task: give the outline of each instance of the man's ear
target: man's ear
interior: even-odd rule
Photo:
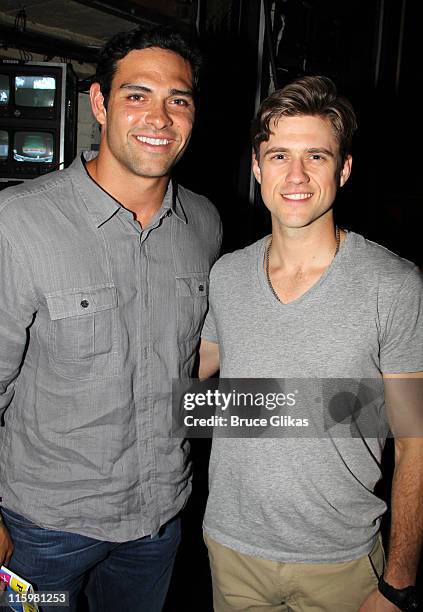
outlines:
[[[252,157],[252,169],[255,177],[258,183],[261,184],[261,171],[259,166],[259,162],[254,151],[253,150]]]
[[[340,173],[339,182],[340,187],[341,187],[345,184],[349,177],[351,172],[352,164],[352,156],[348,155],[344,162],[343,166]]]
[[[90,99],[92,111],[96,119],[100,125],[104,125],[106,122],[106,118],[107,114],[106,109],[104,105],[104,98],[100,88],[100,83],[94,82],[90,88]]]

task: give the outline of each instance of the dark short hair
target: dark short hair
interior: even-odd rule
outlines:
[[[339,165],[343,163],[351,150],[353,134],[357,128],[356,115],[350,102],[345,98],[339,95],[336,87],[332,80],[324,76],[305,76],[294,81],[281,89],[274,92],[262,102],[252,126],[252,139],[255,156],[259,157],[260,144],[269,140],[271,132],[270,126],[273,121],[277,122],[280,118],[309,115],[327,118],[330,122],[339,146]]]
[[[190,63],[193,74],[194,87],[197,87],[202,60],[200,52],[195,42],[191,42],[179,31],[167,26],[140,26],[132,30],[118,33],[106,42],[100,54],[94,81],[99,83],[106,107],[109,96],[112,81],[117,68],[117,62],[122,59],[132,50],[140,50],[154,47],[174,52]]]

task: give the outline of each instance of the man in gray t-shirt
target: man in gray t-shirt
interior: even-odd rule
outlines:
[[[212,270],[210,281],[210,308],[202,333],[200,377],[207,378],[220,368],[221,378],[347,379],[383,381],[386,392],[406,377],[411,385],[420,384],[423,374],[423,287],[420,273],[414,265],[358,235],[335,227],[332,208],[337,189],[347,181],[351,168],[350,142],[357,123],[350,102],[339,96],[333,83],[325,77],[305,77],[274,93],[262,103],[254,128],[253,170],[272,218],[272,234],[251,246],[221,258]],[[210,494],[204,522],[205,536],[211,562],[215,611],[238,610],[356,612],[389,612],[418,609],[414,586],[421,547],[423,526],[421,468],[423,457],[421,431],[406,431],[395,440],[396,464],[393,485],[390,548],[386,567],[379,534],[380,520],[387,505],[372,492],[381,475],[380,464],[386,431],[370,432],[360,436],[270,437],[214,439],[210,464]],[[390,416],[393,432],[398,431],[398,409],[403,410],[406,399],[403,395]],[[309,402],[307,416],[314,418],[317,408]]]

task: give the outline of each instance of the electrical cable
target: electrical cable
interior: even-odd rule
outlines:
[[[274,89],[278,89],[278,80],[276,60],[275,51],[273,47],[273,38],[271,18],[271,0],[264,0],[264,6],[265,28],[265,35],[269,54],[271,71],[271,76],[274,85]]]
[[[15,28],[17,31],[24,32],[26,31],[26,27],[27,17],[26,12],[24,7],[17,12],[15,19]]]

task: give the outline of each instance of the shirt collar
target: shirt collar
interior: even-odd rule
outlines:
[[[97,227],[99,227],[112,218],[117,212],[123,208],[119,202],[101,188],[101,186],[92,179],[86,170],[85,163],[96,156],[96,152],[86,151],[74,160],[68,169],[72,179],[81,194],[85,204],[89,212],[93,218]],[[187,219],[178,194],[178,185],[174,182],[170,180],[162,205],[162,210],[171,210],[180,221],[187,223]]]
[[[172,189],[172,200],[171,207],[173,212],[178,219],[187,225],[187,219],[181,200],[179,196],[179,185],[174,181],[170,181],[170,185]]]

